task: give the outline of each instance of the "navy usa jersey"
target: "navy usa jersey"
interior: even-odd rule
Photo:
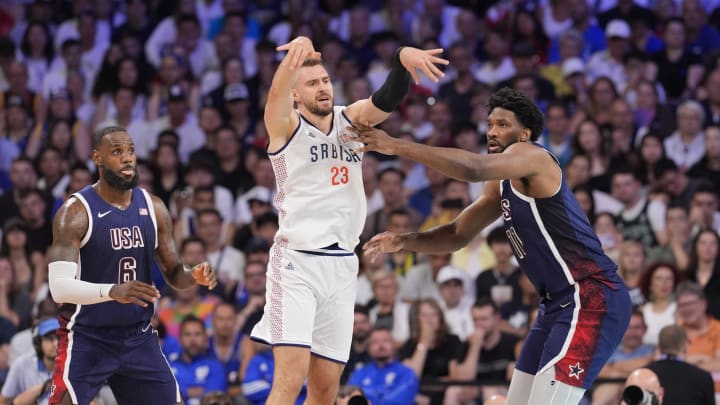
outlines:
[[[77,279],[93,283],[108,283],[121,284],[135,279],[152,285],[151,274],[157,242],[157,228],[155,214],[150,196],[147,192],[137,187],[132,190],[132,199],[128,209],[122,210],[109,204],[100,197],[92,186],[87,186],[70,197],[78,199],[84,206],[88,216],[88,229],[81,243]],[[75,325],[94,328],[115,328],[143,324],[148,324],[153,313],[153,304],[144,308],[136,304],[120,304],[116,300],[90,305],[63,304],[60,309],[60,316],[68,323],[66,328],[71,329]]]
[[[562,175],[560,188],[549,198],[534,198],[524,195],[513,187],[510,180],[502,180],[500,184],[502,216],[507,236],[520,266],[542,296],[562,291],[581,280],[591,277],[611,286],[621,281],[616,272],[617,266],[603,251],[597,236]]]

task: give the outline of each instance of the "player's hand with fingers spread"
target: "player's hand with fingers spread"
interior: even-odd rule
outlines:
[[[277,47],[276,51],[287,51],[287,55],[282,60],[281,64],[292,70],[301,67],[306,58],[320,58],[320,53],[316,51],[310,39],[306,37],[299,36],[288,43]]]
[[[399,56],[400,62],[407,70],[411,76],[415,84],[419,84],[419,77],[416,69],[418,69],[434,82],[438,83],[438,80],[446,75],[435,65],[448,65],[449,61],[443,58],[436,56],[443,53],[443,48],[426,50],[410,47],[406,47],[401,49]]]
[[[392,253],[397,252],[403,249],[405,242],[404,236],[391,232],[384,232],[375,236],[363,245],[364,254],[370,258],[373,263],[375,259],[380,253]]]
[[[400,140],[392,137],[384,131],[373,127],[366,123],[353,123],[353,127],[347,127],[348,130],[354,132],[357,136],[356,141],[364,143],[364,147],[358,149],[359,152],[374,151],[389,155],[395,155],[395,147]]]
[[[113,285],[109,292],[109,297],[118,302],[125,304],[133,303],[147,308],[149,302],[150,304],[160,297],[159,291],[152,285],[136,280],[131,281],[120,284]]]
[[[217,277],[215,272],[208,262],[204,262],[197,265],[192,268],[192,276],[196,282],[201,285],[207,286],[211,291],[217,284]]]

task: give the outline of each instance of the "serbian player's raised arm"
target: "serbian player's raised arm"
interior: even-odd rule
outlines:
[[[195,266],[191,269],[184,264],[178,254],[172,235],[172,219],[166,206],[157,196],[151,195],[157,226],[157,237],[156,259],[160,267],[162,273],[167,282],[175,289],[186,289],[196,284],[207,285],[211,290],[217,284],[215,272],[208,263],[204,262]]]
[[[369,123],[371,125],[375,125],[385,120],[388,116],[400,103],[408,93],[411,79],[417,84],[419,83],[418,69],[436,83],[444,74],[434,65],[439,64],[448,65],[448,61],[435,55],[442,53],[442,49],[423,50],[411,47],[401,47],[396,52],[392,60],[391,69],[383,85],[368,99],[358,100],[346,108],[345,113],[351,122]]]
[[[292,89],[297,79],[297,72],[306,58],[319,58],[320,54],[315,51],[311,41],[305,37],[297,37],[287,44],[277,47],[277,51],[287,51],[276,71],[269,90],[264,111],[264,121],[267,129],[270,142],[270,150],[274,150],[284,145],[299,123],[299,118],[293,107]]]
[[[85,305],[98,303],[112,300],[109,293],[114,284],[107,284],[91,283],[76,279],[78,272],[78,263],[82,241],[89,229],[89,221],[88,214],[82,203],[77,198],[71,197],[59,209],[53,221],[53,241],[48,253],[49,271],[48,278],[50,291],[54,300],[59,303],[68,303]]]

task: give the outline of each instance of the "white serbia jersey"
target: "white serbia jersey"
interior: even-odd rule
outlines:
[[[273,203],[279,214],[279,229],[275,236],[275,244],[294,250],[316,250],[337,243],[342,250],[351,251],[357,246],[365,222],[367,207],[362,178],[362,153],[353,150],[362,145],[352,139],[354,135],[345,128],[352,125],[344,113],[345,106],[334,106],[332,126],[328,134],[324,133],[300,115],[299,124],[285,146],[276,152],[269,155],[275,173],[277,190]]]

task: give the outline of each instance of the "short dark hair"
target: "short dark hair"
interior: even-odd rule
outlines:
[[[473,308],[481,309],[482,308],[490,306],[493,310],[493,313],[498,314],[499,312],[499,308],[497,304],[489,297],[487,297],[483,296],[483,297],[478,298],[474,304],[473,303]]]
[[[662,328],[659,333],[658,340],[658,350],[663,354],[667,354],[676,355],[681,353],[684,345],[687,341],[687,334],[682,326],[672,324]]]
[[[193,323],[195,323],[200,324],[204,332],[206,329],[203,320],[192,314],[190,314],[185,316],[181,322],[180,327],[180,331],[182,331],[186,324]]]
[[[379,181],[388,173],[394,173],[398,174],[401,178],[402,181],[404,181],[406,177],[406,174],[401,170],[395,167],[391,166],[390,166],[378,172],[376,176],[377,180]]]
[[[93,137],[92,146],[95,149],[99,148],[102,142],[102,141],[105,136],[115,132],[128,132],[125,128],[118,126],[110,126],[99,129],[101,130],[96,131]]]
[[[660,179],[665,173],[672,171],[676,171],[679,169],[673,160],[667,158],[661,160],[657,162],[653,170],[653,173],[656,179]]]
[[[181,241],[180,248],[180,253],[184,252],[187,246],[193,243],[198,243],[202,245],[204,250],[206,248],[206,244],[203,240],[196,236],[188,236]]]
[[[223,220],[223,218],[220,212],[215,208],[207,208],[199,210],[196,214],[196,218],[199,219],[201,216],[206,215],[214,215],[221,223]]]
[[[504,226],[497,226],[490,231],[486,239],[489,246],[495,243],[509,243],[506,232],[505,231]]]
[[[321,65],[322,67],[323,63],[322,60],[318,58],[306,58],[301,66],[302,67],[310,67],[318,65]]]
[[[488,113],[490,113],[496,108],[502,108],[513,112],[521,125],[531,130],[531,140],[535,141],[543,131],[544,125],[544,118],[543,114],[533,101],[529,98],[521,93],[510,88],[504,87],[492,95],[489,101]]]

